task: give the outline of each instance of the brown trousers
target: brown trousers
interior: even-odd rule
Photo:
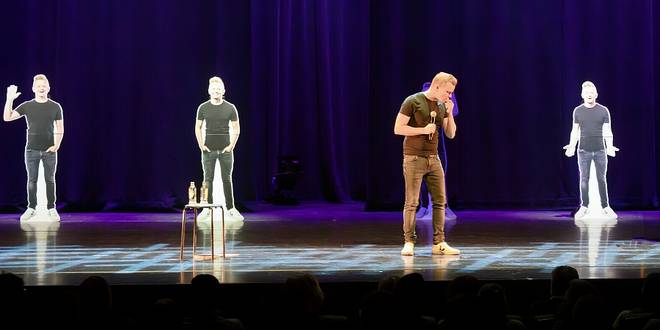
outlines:
[[[403,213],[403,224],[404,238],[405,242],[411,242],[415,243],[417,237],[415,232],[417,208],[419,204],[419,197],[422,180],[426,181],[427,187],[431,195],[432,209],[433,239],[433,244],[438,244],[445,241],[444,229],[445,219],[446,197],[444,172],[440,161],[437,155],[427,156],[404,155],[403,166],[403,170],[405,185],[405,201]]]

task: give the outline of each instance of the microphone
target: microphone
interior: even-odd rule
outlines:
[[[435,120],[437,115],[436,111],[432,111],[430,114],[431,118],[431,123],[434,124],[435,124]],[[433,131],[430,135],[429,133],[429,140],[432,140],[434,133]]]

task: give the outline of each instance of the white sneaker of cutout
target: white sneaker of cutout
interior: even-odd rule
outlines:
[[[575,213],[574,218],[575,219],[581,219],[585,217],[587,213],[588,209],[587,207],[581,206],[577,212]]]
[[[197,218],[198,221],[205,221],[210,219],[210,211],[208,208],[204,208],[201,212],[198,213]]]
[[[401,251],[401,255],[404,256],[413,256],[414,254],[414,243],[410,242],[405,242],[403,249]]]
[[[226,215],[232,219],[241,221],[244,220],[244,216],[242,216],[236,208],[233,208],[226,211]]]
[[[432,248],[432,254],[441,255],[459,255],[461,251],[450,246],[445,242],[443,242],[438,244],[434,244]]]
[[[33,208],[27,208],[25,212],[20,216],[20,221],[25,221],[31,218],[36,214],[36,210]]]
[[[617,219],[618,217],[618,216],[610,206],[607,207],[603,209],[603,213],[609,218],[613,219]]]
[[[54,221],[60,221],[60,217],[56,209],[54,208],[50,209],[48,211],[49,218]]]

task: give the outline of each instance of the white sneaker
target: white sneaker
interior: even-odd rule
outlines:
[[[582,205],[576,213],[575,212],[574,219],[581,219],[585,217],[588,210],[588,208],[583,206]]]
[[[438,244],[434,244],[432,248],[432,254],[441,255],[458,255],[460,254],[460,250],[453,248],[446,243],[447,242],[443,242]]]
[[[20,221],[25,221],[31,218],[36,214],[36,210],[33,208],[27,208],[25,212],[20,216]]]
[[[603,209],[603,213],[609,218],[613,219],[617,219],[618,217],[618,216],[613,210],[610,206],[607,206],[607,207]]]
[[[204,208],[199,214],[198,212],[197,220],[200,221],[205,221],[210,219],[210,211],[208,208]]]
[[[448,221],[456,220],[457,219],[457,215],[448,207],[446,207],[445,210],[445,219]]]
[[[244,216],[242,216],[236,208],[232,208],[232,209],[227,210],[226,215],[231,218],[235,220],[239,220],[240,221],[244,220]]]
[[[410,242],[405,242],[403,249],[401,251],[401,255],[404,256],[413,256],[414,254],[414,243]]]
[[[50,209],[48,211],[49,218],[54,221],[60,221],[60,217],[56,209],[54,208]]]

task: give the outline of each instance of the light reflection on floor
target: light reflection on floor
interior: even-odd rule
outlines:
[[[558,218],[550,211],[536,212],[457,212],[460,220],[447,226],[451,244],[462,251],[461,256],[433,256],[428,239],[430,221],[418,221],[418,233],[421,238],[414,257],[400,257],[398,213],[379,212],[374,214],[348,210],[330,215],[316,212],[306,214],[298,210],[286,213],[246,214],[246,222],[230,222],[227,229],[227,251],[231,257],[212,261],[192,261],[189,237],[183,262],[179,260],[179,235],[180,223],[176,214],[89,214],[63,215],[62,223],[38,222],[20,224],[3,215],[0,219],[0,269],[21,274],[28,285],[57,284],[76,284],[81,277],[99,273],[127,284],[133,282],[173,283],[186,282],[197,273],[213,273],[224,283],[264,282],[279,281],[292,273],[309,272],[329,281],[376,280],[388,275],[419,271],[429,280],[447,280],[459,275],[469,274],[486,279],[524,279],[547,278],[553,266],[570,265],[578,269],[582,278],[639,278],[652,271],[660,271],[660,244],[633,239],[644,232],[645,224],[658,222],[656,213],[622,213],[619,221],[602,221],[576,222],[568,217]],[[210,254],[210,229],[202,224],[198,232],[198,253]],[[221,254],[221,235],[216,234],[216,254]]]

